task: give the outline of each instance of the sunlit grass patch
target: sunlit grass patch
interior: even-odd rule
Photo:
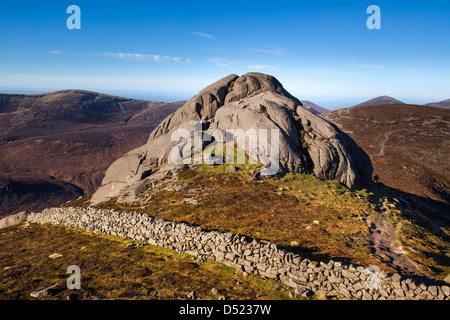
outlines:
[[[292,289],[278,283],[280,289],[271,290],[277,283],[254,276],[245,277],[241,274],[236,274],[235,269],[211,262],[197,263],[193,257],[170,250],[114,236],[94,234],[75,229],[49,225],[29,224],[24,229],[22,225],[0,230],[0,299],[31,299],[30,293],[59,283],[53,294],[41,299],[66,299],[67,294],[74,293],[81,299],[187,299],[187,293],[194,291],[197,298],[204,299],[218,299],[222,296],[228,299],[289,299],[289,293]],[[78,265],[81,271],[81,290],[70,290],[66,288],[66,280],[70,275],[66,271],[69,265]],[[56,252],[61,255],[57,260],[47,257]],[[212,288],[218,289],[218,295],[211,292]]]

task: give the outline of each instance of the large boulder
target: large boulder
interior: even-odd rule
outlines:
[[[217,145],[235,144],[235,137],[228,132],[237,132],[254,133],[258,141],[266,140],[265,144],[253,144],[248,136],[243,138],[244,145],[240,145],[245,151],[249,159],[264,163],[263,174],[270,175],[288,172],[312,174],[323,180],[335,179],[352,188],[362,185],[370,180],[372,173],[372,167],[369,157],[351,138],[332,124],[321,118],[302,106],[301,102],[286,91],[278,80],[269,75],[257,73],[249,73],[242,76],[230,75],[205,88],[174,113],[170,115],[151,133],[147,144],[129,152],[113,163],[107,171],[100,187],[90,201],[94,205],[116,197],[127,198],[123,196],[136,188],[141,188],[143,182],[165,165],[182,160],[186,163],[191,163],[182,158],[182,151],[186,148],[194,154],[200,151],[195,146],[195,139],[208,137],[202,141],[200,152],[209,144],[205,140],[213,141]],[[211,163],[217,163],[220,157],[214,149],[214,159],[204,158]],[[187,131],[194,142],[186,139]],[[217,133],[223,132],[222,138]],[[277,135],[270,135],[276,131]]]

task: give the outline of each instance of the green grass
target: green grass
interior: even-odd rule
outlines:
[[[381,262],[373,255],[369,241],[370,227],[370,216],[379,214],[376,210],[376,189],[351,190],[337,181],[321,181],[310,175],[296,174],[289,174],[279,179],[264,179],[260,181],[251,181],[252,172],[262,165],[247,164],[237,165],[238,171],[234,173],[228,173],[229,165],[210,166],[198,165],[196,170],[181,171],[177,182],[170,184],[178,191],[169,191],[158,188],[148,191],[151,195],[151,200],[146,204],[122,204],[113,199],[98,206],[102,208],[112,208],[125,211],[139,211],[148,213],[155,217],[200,226],[207,230],[217,230],[224,232],[240,233],[249,237],[274,242],[302,255],[317,260],[328,260],[349,261],[366,266],[376,264],[383,270],[391,272],[395,270]],[[382,216],[398,228],[397,234],[391,235],[405,248],[411,247],[418,252],[405,249],[408,255],[420,268],[425,274],[437,279],[443,279],[450,271],[448,259],[449,243],[432,232],[427,218],[414,208],[403,206],[390,192],[386,190],[387,204],[390,211]],[[86,199],[80,199],[67,206],[87,205]],[[187,203],[183,200],[195,198],[198,202],[198,206]]]
[[[112,236],[92,234],[78,230],[56,226],[24,223],[20,225],[0,230],[0,299],[33,299],[29,296],[32,291],[44,289],[54,284],[59,283],[53,295],[41,299],[66,299],[67,294],[74,293],[81,299],[187,299],[187,293],[194,291],[196,296],[201,299],[219,299],[222,295],[228,299],[289,299],[290,288],[273,281],[265,280],[253,275],[245,277],[241,274],[236,274],[233,268],[210,262],[198,263],[191,257],[171,250],[149,245],[127,247],[129,243],[139,244],[138,242]],[[81,290],[70,290],[66,288],[66,282],[70,274],[66,274],[67,266],[78,265],[81,271]],[[48,257],[54,253],[60,253],[61,257],[54,259]],[[218,295],[212,294],[212,288],[218,289]],[[279,285],[279,289],[271,290],[275,285]]]
[[[264,179],[260,181],[250,181],[251,171],[256,169],[258,165],[245,164],[238,166],[239,170],[235,174],[228,173],[228,165],[206,166],[199,165],[197,170],[180,171],[177,188],[181,191],[151,190],[151,200],[144,206],[117,203],[115,199],[98,206],[102,208],[113,208],[126,211],[137,210],[148,213],[155,217],[179,222],[183,221],[193,225],[198,225],[208,230],[239,233],[252,238],[268,240],[286,247],[291,250],[316,259],[349,260],[362,265],[369,265],[379,262],[371,255],[368,239],[369,227],[363,220],[373,209],[368,200],[369,194],[365,191],[352,191],[335,181],[324,182],[308,175],[290,174],[281,179]],[[188,198],[194,198],[199,202],[198,206],[183,202]],[[386,266],[382,266],[387,270],[392,271]]]

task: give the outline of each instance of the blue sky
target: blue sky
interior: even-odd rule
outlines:
[[[187,99],[209,84],[231,73],[242,74],[252,71],[272,74],[295,96],[331,109],[351,105],[381,95],[389,95],[409,103],[426,103],[450,98],[450,1],[298,1],[78,1],[1,1],[0,8],[0,92],[35,92],[74,88],[153,100],[172,101]],[[81,30],[70,30],[66,27],[67,7],[74,4],[81,8]],[[377,4],[381,10],[381,30],[369,30],[366,25],[368,5]]]

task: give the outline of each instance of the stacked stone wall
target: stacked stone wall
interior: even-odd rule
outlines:
[[[448,286],[440,286],[395,274],[389,274],[372,267],[367,268],[360,266],[331,261],[325,262],[313,261],[287,251],[272,243],[265,243],[237,234],[214,231],[205,231],[201,227],[154,218],[147,214],[135,212],[131,213],[87,207],[69,207],[65,208],[51,208],[38,213],[31,213],[26,220],[35,223],[46,223],[84,229],[89,232],[119,236],[174,250],[197,257],[201,261],[215,261],[234,268],[239,272],[244,272],[279,281],[295,289],[296,294],[306,296],[313,295],[343,299],[359,299],[382,300],[400,299],[449,300],[450,290]]]

